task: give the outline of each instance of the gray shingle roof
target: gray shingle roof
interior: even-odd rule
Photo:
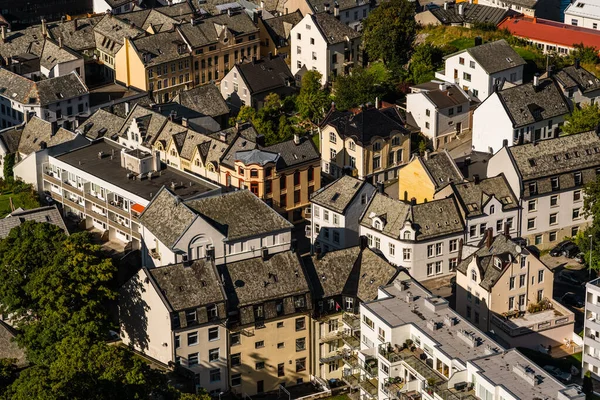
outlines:
[[[492,42],[489,42],[481,45],[469,48],[465,50],[477,61],[488,74],[493,74],[508,69],[527,64],[524,59],[503,39]]]
[[[312,9],[317,13],[325,11],[325,4],[329,4],[330,12],[333,12],[336,3],[339,7],[340,11],[348,10],[353,8],[362,6],[369,3],[369,1],[361,0],[340,0],[333,2],[326,0],[307,0]]]
[[[264,92],[272,91],[276,89],[288,86],[292,82],[294,82],[294,77],[282,56],[276,56],[271,58],[267,57],[258,60],[237,65],[237,69],[249,88],[251,96]]]
[[[124,21],[146,30],[151,26],[154,30],[155,33],[172,30],[174,26],[178,24],[179,21],[161,12],[161,8],[156,9],[148,9],[117,15],[116,17]]]
[[[139,123],[143,123],[145,130],[145,134],[143,137],[143,142],[150,145],[154,144],[167,121],[169,119],[157,112],[153,111],[138,104],[136,104],[127,117],[123,126],[119,132],[119,136],[123,136],[129,128],[134,120],[137,119]]]
[[[7,37],[5,41],[0,41],[0,57],[9,58],[26,54],[33,54],[37,56],[41,55],[44,40],[41,29],[41,25],[37,25],[21,30],[7,32]]]
[[[118,134],[124,123],[125,119],[101,109],[99,109],[87,119],[80,124],[78,130],[89,139],[94,140],[104,136],[109,137]]]
[[[423,164],[424,167],[429,174],[435,186],[439,189],[452,182],[460,182],[464,180],[464,178],[454,161],[446,150],[435,154],[430,154],[427,158],[419,158]]]
[[[559,71],[555,75],[555,77],[565,88],[578,87],[582,93],[588,93],[600,89],[600,80],[594,74],[582,67],[577,68],[574,66],[568,66]]]
[[[343,213],[346,208],[360,191],[367,182],[345,175],[316,192],[311,198],[311,202],[327,208],[339,213]]]
[[[325,253],[321,256],[316,255],[304,259],[305,264],[315,297],[320,298],[326,298],[340,295],[355,296],[364,302],[373,300],[377,298],[377,291],[379,287],[391,283],[399,271],[380,255],[367,247],[362,252],[359,246],[349,248]]]
[[[361,34],[343,23],[332,15],[334,14],[326,12],[321,12],[310,16],[325,39],[330,44],[335,44],[358,38],[362,35]]]
[[[24,126],[18,148],[19,153],[26,155],[42,149],[42,144],[44,144],[48,147],[50,147],[67,142],[76,138],[76,134],[62,128],[58,129],[55,134],[52,134],[52,124],[37,117],[34,117]]]
[[[58,64],[77,60],[83,58],[73,51],[69,49],[66,46],[60,47],[59,44],[49,39],[45,39],[43,49],[40,58],[40,65],[49,70],[53,68]]]
[[[488,23],[496,25],[500,23],[508,13],[508,10],[502,8],[464,2],[462,3],[463,9],[463,14],[459,15],[459,7],[457,3],[448,3],[448,8],[446,11],[443,7],[433,8],[429,10],[442,24],[461,24],[466,23],[470,24],[477,23]]]
[[[194,48],[218,42],[220,34],[224,28],[228,29],[233,36],[243,35],[254,32],[258,32],[258,28],[254,24],[250,18],[245,12],[231,14],[231,16],[226,13],[204,19],[192,25],[191,23],[183,24],[177,28],[190,44]]]
[[[229,114],[229,109],[217,86],[212,84],[207,84],[185,91],[179,92],[173,101],[200,113],[201,114],[210,116],[214,118],[220,116]]]
[[[279,231],[289,230],[294,226],[248,190],[241,190],[233,192],[184,202],[187,206],[207,219],[230,240],[234,240]]]
[[[247,165],[251,164],[255,164],[263,166],[269,163],[276,163],[279,157],[279,155],[275,153],[268,152],[256,149],[246,151],[241,151],[236,153],[235,158],[240,161]]]
[[[0,320],[0,359],[5,358],[10,358],[18,360],[16,364],[19,367],[23,367],[27,363],[25,353],[17,344],[13,339],[16,335],[16,332],[7,324]]]
[[[26,221],[34,221],[40,223],[48,223],[56,226],[63,230],[68,235],[68,231],[65,225],[60,212],[55,205],[53,206],[42,207],[26,210],[19,209],[14,211],[5,218],[0,219],[0,239],[7,237],[13,227],[19,226]]]
[[[372,198],[363,214],[360,224],[367,227],[373,227],[373,217],[378,217],[384,219],[385,223],[382,228],[382,232],[387,235],[394,238],[398,238],[401,230],[405,227],[405,222],[411,218],[411,213],[410,204],[399,201],[377,192]]]
[[[49,32],[52,38],[56,41],[60,38],[62,38],[63,44],[75,51],[81,51],[94,49],[96,45],[96,41],[94,33],[94,26],[105,17],[101,15],[88,18],[82,18],[69,21],[52,23],[48,25]]]
[[[467,104],[467,108],[470,100],[468,96],[460,88],[455,85],[448,85],[444,90],[440,90],[439,87],[433,90],[423,91],[423,93],[438,109],[442,109],[463,104]],[[463,110],[468,112],[468,109]]]
[[[220,163],[233,169],[236,158],[236,154],[239,152],[251,150],[256,148],[257,146],[254,140],[250,140],[240,134],[231,145],[228,150],[224,153],[220,160]]]
[[[276,17],[262,20],[266,29],[276,47],[280,46],[283,41],[284,45],[288,40],[290,35],[291,29],[302,20],[303,16],[299,9],[296,11]]]
[[[508,210],[518,208],[518,201],[516,197],[505,178],[504,174],[495,177],[483,179],[477,183],[473,180],[460,183],[452,183],[453,190],[466,215],[470,217],[481,215],[485,204],[490,200],[492,196],[503,204],[503,210]]]
[[[557,117],[562,116],[570,112],[569,106],[560,89],[553,79],[540,79],[538,87],[534,88],[533,83],[528,83],[501,90],[498,95],[508,115],[511,119],[515,128],[536,123],[540,121]]]
[[[145,36],[146,32],[141,29],[126,22],[110,14],[106,14],[94,27],[94,33],[97,48],[110,55],[115,56],[116,54],[124,44],[125,38],[135,38]]]
[[[142,58],[145,66],[152,66],[171,61],[175,61],[180,59],[189,58],[190,54],[187,47],[184,42],[176,31],[166,31],[133,40],[133,44]],[[183,51],[179,52],[180,46],[185,46]]]
[[[24,127],[23,125],[18,125],[20,126],[16,126],[2,130],[0,133],[0,139],[6,148],[9,154],[13,154],[17,152],[19,144]]]
[[[262,150],[273,153],[279,154],[280,156],[279,160],[282,162],[284,167],[289,167],[315,160],[320,158],[320,154],[313,141],[306,137],[300,138],[300,143],[296,144],[293,140],[289,140],[276,144],[262,148]]]
[[[147,270],[156,283],[165,298],[169,303],[174,311],[189,309],[221,302],[225,301],[225,298],[220,281],[217,276],[215,268],[212,262],[204,259],[196,260],[188,266],[181,264],[174,264],[156,268],[152,268]]]

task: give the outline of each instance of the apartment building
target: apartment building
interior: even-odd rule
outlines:
[[[74,72],[70,74],[42,80],[36,82],[5,69],[0,69],[0,123],[3,128],[21,124],[32,116],[36,116],[46,121],[54,122],[66,129],[74,129],[77,125],[77,117],[84,117],[89,116],[89,90],[79,75]]]
[[[376,249],[382,253],[391,264],[406,268],[415,279],[423,280],[452,273],[458,264],[459,258],[459,245],[464,233],[464,221],[455,199],[451,197],[419,204],[406,203],[392,199],[381,193],[376,193],[371,199],[360,220],[360,236],[367,236],[369,247]]]
[[[143,241],[142,261],[147,267],[161,266],[188,261],[202,259],[210,255],[218,265],[256,257],[262,254],[273,254],[288,250],[291,245],[291,224],[246,189],[223,194],[217,193],[183,201],[176,192],[163,187],[157,194],[139,217],[140,230]]]
[[[303,259],[313,294],[314,312],[311,321],[311,370],[314,375],[325,381],[332,379],[341,379],[346,364],[356,364],[358,360],[355,353],[360,347],[360,328],[359,303],[376,299],[378,288],[391,283],[398,273],[397,269],[390,264],[380,255],[369,249],[363,241],[362,245],[315,255],[309,258]]]
[[[406,202],[413,200],[418,203],[429,201],[435,198],[436,193],[443,189],[452,183],[459,183],[464,181],[464,177],[455,162],[446,150],[440,152],[431,154],[427,150],[423,156],[417,155],[413,155],[407,165],[398,171],[398,186],[399,194],[398,198]]]
[[[401,272],[392,284],[379,289],[377,300],[361,304],[361,349],[358,353],[358,368],[350,366],[344,371],[343,379],[353,387],[360,390],[361,398],[371,399],[450,398],[507,399],[554,398],[583,400],[584,395],[571,387],[566,387],[515,349],[506,350],[452,310],[445,299],[433,296],[405,273]]]
[[[309,350],[310,336],[309,322],[312,301],[306,275],[297,254],[292,250],[271,255],[266,255],[227,264],[220,267],[228,303],[230,387],[235,394],[253,395],[278,389],[279,385],[290,386],[310,381],[309,360],[310,354]]]
[[[569,103],[571,109],[585,105],[595,103],[600,95],[600,80],[592,73],[581,66],[580,61],[576,59],[574,65],[565,67],[551,75],[562,90],[564,95]]]
[[[119,306],[120,330],[123,343],[166,366],[185,369],[192,374],[197,388],[203,388],[213,395],[228,390],[228,332],[225,326],[227,317],[226,308],[226,298],[213,261],[209,258],[148,269],[144,267],[121,288]]]
[[[137,249],[141,247],[142,235],[143,231],[137,218],[163,186],[167,186],[181,199],[196,197],[204,193],[217,189],[217,186],[190,174],[163,166],[157,154],[134,149],[128,149],[109,140],[103,139],[58,155],[49,155],[38,171],[41,189],[62,205],[65,215],[81,222],[87,229],[99,231],[104,239],[110,241],[119,247]]]
[[[495,234],[506,233],[517,236],[519,231],[519,211],[520,207],[518,199],[509,185],[504,175],[500,174],[499,176],[481,179],[476,175],[471,179],[458,183],[451,183],[434,195],[434,199],[438,199],[453,195],[456,198],[466,225],[465,244],[478,244],[486,234],[489,227]]]
[[[318,249],[324,252],[356,246],[359,244],[359,220],[367,206],[370,199],[376,190],[374,186],[367,182],[345,175],[316,192],[311,198],[310,230],[308,236],[314,249]]]
[[[582,366],[582,377],[589,371],[595,379],[600,379],[600,287],[600,277],[587,283],[586,288],[584,331],[583,339],[584,343]]]
[[[331,13],[343,24],[358,32],[362,31],[362,21],[377,4],[365,0],[351,1],[340,1],[332,3],[326,0],[289,0],[284,3],[285,9],[285,14],[289,11],[298,9],[304,15],[308,14]]]
[[[419,85],[411,86],[411,92],[406,97],[406,104],[407,120],[420,128],[422,133],[432,142],[434,149],[442,147],[457,136],[470,129],[470,97],[457,85],[435,81],[431,81]]]
[[[405,164],[409,158],[411,146],[410,133],[405,127],[396,109],[392,108],[380,109],[376,106],[363,108],[356,113],[338,111],[333,107],[320,125],[320,149],[323,172],[337,178],[345,174],[349,174],[360,179],[367,179],[373,182],[395,178],[401,166]]]
[[[586,132],[512,147],[504,147],[488,161],[488,176],[494,176],[503,173],[516,196],[520,199],[521,210],[518,230],[523,238],[542,249],[548,248],[567,237],[575,236],[579,230],[591,221],[583,215],[583,185],[595,180],[600,166],[600,140],[595,132]]]
[[[320,155],[311,138],[295,135],[294,139],[269,146],[263,147],[261,137],[256,145],[249,144],[245,138],[238,138],[235,144],[230,147],[222,156],[219,170],[221,181],[224,185],[248,189],[291,221],[298,221],[305,217],[305,208],[310,205],[310,195],[321,188]]]
[[[270,18],[259,18],[258,23],[260,29],[261,51],[260,56],[263,58],[269,56],[269,54],[282,56],[289,66],[291,62],[290,52],[291,36],[291,29],[302,20],[303,16],[302,12],[298,8],[296,11],[277,16]]]
[[[598,29],[600,22],[600,9],[598,4],[586,2],[580,0],[576,0],[568,5],[564,11],[564,22],[573,26],[576,26],[593,29]]]
[[[362,61],[360,46],[361,40],[360,34],[340,21],[332,14],[328,12],[322,12],[315,14],[306,14],[302,20],[291,29],[291,71],[295,76],[299,70],[315,70],[321,73],[322,77],[321,81],[322,85],[333,81],[337,75],[347,75],[354,66],[360,66]]]
[[[528,249],[504,234],[494,236],[492,227],[487,229],[486,235],[476,247],[475,251],[459,263],[456,276],[457,298],[456,311],[484,332],[492,331],[511,347],[526,347],[538,350],[542,347],[563,345],[565,338],[570,340],[573,336],[574,324],[574,314],[565,307],[553,300],[553,287],[554,279],[552,270]]]
[[[435,77],[444,81],[456,84],[470,95],[482,101],[489,97],[494,91],[494,86],[502,82],[510,82],[514,84],[523,84],[523,70],[526,63],[504,39],[483,44],[481,38],[476,38],[475,46],[450,55],[445,58],[444,70],[435,73]]]
[[[569,104],[561,89],[553,79],[549,78],[541,79],[537,74],[532,82],[500,90],[492,94],[473,112],[473,149],[477,151],[494,153],[498,151],[502,146],[544,140],[558,136],[564,121],[564,117],[571,112]]]

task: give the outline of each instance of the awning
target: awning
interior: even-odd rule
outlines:
[[[144,211],[145,207],[139,204],[136,203],[131,206],[131,209],[139,214],[140,214]]]

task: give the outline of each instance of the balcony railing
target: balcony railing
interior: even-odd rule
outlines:
[[[385,343],[378,346],[378,353],[387,360],[392,363],[403,362],[423,377],[426,381],[430,381],[435,383],[444,382],[448,379],[434,369],[425,362],[416,356],[423,354],[422,350],[418,349],[414,351],[393,346],[389,343]]]
[[[377,378],[369,379],[364,379],[364,378],[359,381],[359,385],[370,397],[374,397],[377,396],[378,390],[378,380]]]
[[[326,343],[338,341],[342,338],[343,332],[337,331],[332,331],[334,332],[329,332],[319,339],[321,343]]]
[[[359,366],[359,362],[358,357],[354,354],[345,354],[347,355],[343,355],[342,360],[344,363],[353,369],[357,368]]]
[[[360,346],[360,341],[358,337],[344,333],[343,335],[342,333],[342,339],[346,345],[353,349],[358,349]]]
[[[356,330],[360,328],[360,316],[353,313],[345,312],[342,317],[342,319],[343,323],[347,325],[351,330]]]

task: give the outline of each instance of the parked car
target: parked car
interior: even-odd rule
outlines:
[[[558,275],[559,279],[564,282],[573,285],[580,286],[584,284],[584,282],[571,272],[567,270],[562,270]]]
[[[576,244],[571,242],[566,245],[565,246],[562,251],[562,255],[569,258],[573,258],[577,256],[580,252],[580,251]]]
[[[561,242],[552,249],[549,254],[553,257],[557,257],[562,255],[565,247],[570,244],[574,244],[573,242],[566,240],[568,241],[563,241]]]
[[[586,305],[585,304],[583,296],[579,295],[576,294],[572,292],[569,292],[565,294],[559,299],[562,304],[576,308],[582,308]]]
[[[549,365],[547,365],[542,368],[545,370],[551,375],[560,380],[566,382],[570,382],[572,377],[570,373],[564,372],[557,367]]]

